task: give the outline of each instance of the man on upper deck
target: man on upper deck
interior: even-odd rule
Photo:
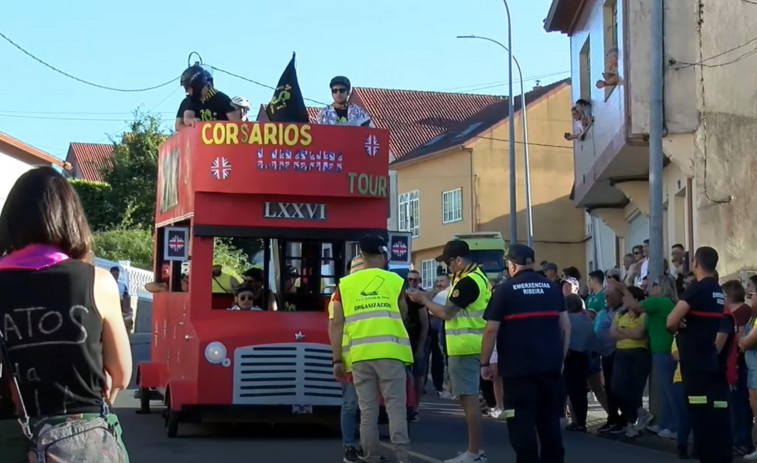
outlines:
[[[204,68],[196,64],[186,69],[180,79],[180,83],[186,92],[186,97],[180,107],[176,123],[176,129],[193,126],[198,121],[241,121],[241,116],[227,95],[214,88],[212,75]]]
[[[362,107],[348,101],[351,93],[351,84],[348,78],[343,76],[338,76],[331,79],[330,86],[334,103],[322,109],[318,115],[317,120],[317,124],[328,125],[342,125],[365,126],[370,125],[370,117]]]

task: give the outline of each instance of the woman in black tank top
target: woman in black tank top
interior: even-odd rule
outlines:
[[[122,318],[117,284],[107,270],[96,268],[89,261],[92,255],[92,236],[78,197],[66,179],[51,168],[37,168],[22,175],[11,190],[0,216],[0,295],[0,328],[5,338],[11,365],[4,361],[0,378],[0,454],[3,462],[13,463],[27,461],[24,438],[17,420],[17,406],[12,397],[9,379],[14,372],[17,376],[24,404],[32,420],[86,413],[99,413],[104,403],[111,404],[119,392],[128,386],[132,368],[128,335]]]

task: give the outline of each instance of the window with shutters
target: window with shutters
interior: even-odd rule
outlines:
[[[399,231],[411,232],[413,238],[417,238],[419,235],[419,190],[409,192],[400,194],[398,202]]]
[[[442,220],[443,224],[447,224],[462,221],[462,189],[458,187],[458,189],[446,191],[442,193]]]

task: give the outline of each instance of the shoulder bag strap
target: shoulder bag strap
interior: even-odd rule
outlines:
[[[213,278],[216,283],[218,283],[218,284],[221,288],[223,290],[227,293],[229,292],[222,283],[218,280],[216,276],[214,274]]]
[[[0,332],[0,379],[2,379],[3,369],[3,363],[6,367],[5,369],[8,373],[7,381],[11,386],[11,393],[12,399],[17,409],[16,413],[24,435],[29,439],[33,439],[30,424],[30,418],[22,398],[22,394],[20,389],[18,376],[13,367],[9,356],[5,338],[1,330]]]

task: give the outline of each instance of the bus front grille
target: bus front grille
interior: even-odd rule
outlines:
[[[322,344],[306,343],[283,343],[241,347],[234,351],[234,375],[233,396],[234,404],[340,406],[342,399],[342,386],[333,378],[330,347]]]

